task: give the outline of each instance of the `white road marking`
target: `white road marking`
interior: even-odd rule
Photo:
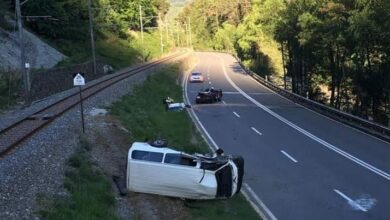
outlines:
[[[240,115],[238,113],[234,112],[233,113],[236,117],[240,118]]]
[[[298,103],[296,103],[280,94],[274,91],[256,80],[252,77],[248,75],[248,77],[258,84],[260,84],[261,85],[272,93],[277,95],[282,98],[288,101],[306,109],[307,110],[312,112],[324,118],[328,119],[341,125],[348,128],[353,129],[353,130],[370,137],[384,143],[389,144],[390,142],[384,140],[362,131],[349,125],[336,120],[330,117],[317,112],[316,111],[302,105]]]
[[[283,154],[295,163],[299,162],[298,161],[290,155],[284,151],[282,149],[281,152]]]
[[[245,197],[250,203],[251,205],[257,213],[262,219],[269,219],[262,213],[264,212],[260,211],[260,207],[265,211],[271,220],[277,220],[276,218],[260,199],[253,191],[249,186],[248,184],[244,183],[243,185],[243,189],[247,190],[252,197],[256,199],[257,204],[253,203],[249,198],[247,194],[242,191]],[[220,148],[202,124],[192,108],[188,109],[187,107],[187,109],[190,113],[190,117],[196,122],[195,124],[199,131],[201,131],[201,135],[204,140],[209,143],[208,145],[211,150],[214,151]],[[184,86],[184,93],[183,95],[186,102],[190,103],[187,91],[187,87],[188,83],[187,82],[189,74],[189,71],[184,78],[182,83]],[[204,136],[206,134],[207,138]]]
[[[210,77],[208,77],[208,80],[210,80]]]
[[[259,135],[261,135],[263,134],[256,129],[257,128],[252,127],[250,128]]]
[[[209,84],[211,84],[211,81],[209,81]]]
[[[329,149],[356,163],[377,174],[390,181],[390,174],[383,171],[368,163],[363,161],[356,157],[346,152],[327,142],[307,131],[303,129],[274,112],[268,108],[261,104],[256,100],[251,97],[237,86],[228,75],[226,71],[224,60],[221,57],[217,56],[221,61],[221,63],[225,77],[231,85],[245,97],[260,108],[289,126],[306,136],[319,143]]]
[[[231,94],[240,95],[242,94],[238,92],[228,91],[224,91],[223,94]],[[254,95],[274,95],[271,93],[249,93],[247,94]]]
[[[240,191],[253,208],[258,214],[261,218],[262,219],[267,219],[267,217],[261,212],[259,208],[254,202],[251,198],[246,191],[245,185]]]
[[[242,184],[244,185],[247,190],[251,193],[254,198],[261,206],[272,220],[277,220],[277,219],[272,213],[265,205],[260,199],[254,192],[251,188],[247,183]]]
[[[360,210],[364,212],[366,212],[375,205],[376,201],[375,199],[365,196],[365,198],[361,198],[357,200],[353,200],[351,199],[340,191],[336,189],[334,189],[335,192],[342,197],[347,200],[349,205],[354,209],[356,210]]]
[[[226,105],[226,102],[224,101],[221,102]]]

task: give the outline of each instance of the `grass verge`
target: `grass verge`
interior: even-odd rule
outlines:
[[[7,109],[16,104],[18,97],[17,91],[21,81],[20,81],[19,77],[14,76],[17,74],[10,72],[0,71],[0,112]]]
[[[182,101],[182,88],[176,83],[178,78],[179,71],[178,66],[173,65],[162,70],[147,79],[143,85],[136,87],[132,95],[127,96],[112,106],[111,113],[121,120],[122,124],[130,130],[133,140],[141,141],[147,138],[163,137],[169,141],[169,146],[173,146],[178,150],[189,152],[207,152],[210,150],[197,131],[194,125],[186,111],[180,112],[167,112],[162,102],[163,97],[169,96],[176,101]],[[186,208],[187,206],[192,219],[259,219],[257,214],[241,194],[227,200],[197,201],[186,201]]]
[[[64,186],[68,191],[70,195],[66,198],[58,198],[51,201],[48,200],[42,205],[43,198],[40,199],[41,206],[47,207],[39,213],[43,219],[55,220],[68,219],[118,219],[115,213],[115,199],[109,182],[103,175],[92,163],[89,158],[88,151],[92,148],[87,141],[81,138],[80,143],[80,149],[68,160],[68,167],[65,175]]]
[[[142,46],[139,32],[132,32],[126,40],[106,31],[101,31],[98,35],[96,42],[96,52],[97,58],[119,69],[132,65],[138,62],[142,61],[143,57],[147,61],[161,56],[160,43],[160,37],[159,32],[154,31],[148,32],[144,32],[144,45]],[[92,55],[90,41],[77,42],[61,39],[57,40],[47,40],[67,56],[67,58],[59,63],[58,66],[66,66],[87,61],[90,60]],[[166,54],[172,47],[172,42],[167,43],[164,41],[165,48],[164,49]]]

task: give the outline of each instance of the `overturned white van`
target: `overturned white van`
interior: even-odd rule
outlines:
[[[156,194],[191,199],[206,199],[229,198],[238,193],[241,187],[244,170],[244,161],[242,157],[235,157],[223,155],[222,149],[212,155],[188,154],[165,147],[157,147],[145,142],[134,142],[128,152],[126,186],[128,190],[138,192]]]

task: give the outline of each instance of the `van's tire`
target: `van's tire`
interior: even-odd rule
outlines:
[[[238,194],[239,193],[242,186],[243,177],[244,173],[244,158],[240,156],[235,156],[237,157],[233,157],[233,161],[236,165],[238,169],[238,173],[237,188],[236,194]]]

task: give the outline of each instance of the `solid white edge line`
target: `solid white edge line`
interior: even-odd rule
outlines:
[[[299,162],[295,159],[290,155],[283,150],[281,150],[282,155],[283,154],[291,160],[296,163]]]
[[[242,187],[241,192],[246,199],[250,204],[252,207],[262,219],[267,219],[267,218],[259,208],[252,200],[246,191],[247,189]]]
[[[336,189],[334,189],[335,192],[342,197],[347,200],[350,205],[355,207],[364,212],[365,212],[369,211],[351,199],[340,191]]]
[[[265,89],[269,90],[272,94],[275,94],[284,99],[301,107],[322,117],[330,120],[343,126],[354,130],[360,133],[377,140],[386,144],[389,144],[390,142],[384,140],[374,136],[361,130],[360,130],[349,125],[338,121],[330,117],[323,114],[317,112],[311,109],[293,101],[279,94],[266,86],[259,82],[249,75],[248,75],[252,80],[258,84],[262,85]]]
[[[252,127],[250,128],[259,135],[261,135],[263,134],[256,129],[257,128]]]
[[[211,81],[209,81],[209,84],[211,84]]]
[[[278,220],[277,219],[272,213],[265,205],[260,199],[254,192],[251,188],[247,183],[243,183],[243,184],[247,190],[251,193],[255,200],[264,208],[268,215],[269,215],[270,219],[274,220]]]
[[[240,115],[234,111],[233,110],[233,114],[237,117],[240,118]]]
[[[327,142],[305,130],[300,127],[289,121],[285,118],[279,115],[268,108],[261,104],[256,100],[251,97],[237,86],[228,75],[226,71],[224,60],[220,57],[215,55],[216,57],[220,59],[222,63],[221,63],[225,77],[231,85],[245,97],[257,106],[289,126],[308,137],[317,142],[321,144],[331,150],[358,164],[379,175],[383,177],[388,180],[390,180],[390,174],[386,173],[386,172],[379,169],[368,163],[363,161],[352,155],[342,150]]]
[[[244,189],[248,191],[250,195],[254,198],[258,204],[255,204],[250,198],[246,192],[242,191],[242,192],[244,196],[251,205],[258,215],[265,220],[269,219],[273,220],[277,220],[277,219],[261,200],[246,183],[243,183]],[[214,140],[207,131],[197,116],[192,108],[188,109],[190,117],[194,121],[197,128],[200,132],[202,137],[206,142],[207,143],[212,143],[207,146],[213,151],[217,150],[219,147]],[[183,98],[185,99],[188,104],[189,102],[190,104],[189,99],[187,92],[187,87],[188,83],[187,82],[190,71],[190,70],[185,73],[186,75],[187,76],[183,77],[182,86],[184,90],[183,94]],[[269,218],[260,210],[260,206],[264,212],[266,212],[269,217]],[[206,134],[207,138],[204,136]]]

